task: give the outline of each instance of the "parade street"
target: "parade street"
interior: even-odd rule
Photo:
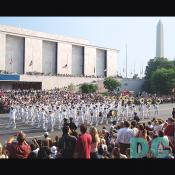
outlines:
[[[8,114],[0,114],[0,139],[2,143],[6,143],[4,142],[7,141],[8,138],[14,135],[19,131],[23,131],[27,134],[28,140],[30,140],[34,138],[40,139],[44,139],[43,138],[44,131],[41,129],[35,128],[29,125],[27,125],[21,121],[16,121],[17,127],[16,125],[16,129],[8,129]],[[172,116],[172,108],[175,107],[175,103],[170,103],[166,104],[163,104],[159,105],[159,118],[166,120],[167,118]],[[54,139],[55,136],[58,135],[60,137],[62,133],[61,131],[57,129],[57,125],[54,132],[50,133],[50,137]],[[154,112],[153,108],[152,107],[151,113],[153,116]],[[103,125],[96,127],[101,129],[104,125]],[[147,119],[142,122],[146,122],[148,121]],[[105,127],[107,127],[107,128],[111,125],[109,125]]]

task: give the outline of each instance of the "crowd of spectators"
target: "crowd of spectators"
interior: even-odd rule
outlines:
[[[142,138],[146,141],[149,146],[149,150],[147,154],[139,158],[143,159],[147,158],[147,159],[151,158],[156,159],[156,155],[151,152],[151,144],[155,138],[160,137],[168,142],[167,146],[162,145],[156,149],[163,150],[168,150],[169,154],[161,158],[168,159],[174,159],[175,153],[175,140],[174,135],[175,129],[174,127],[175,121],[173,118],[169,118],[165,121],[158,119],[154,119],[145,123],[137,122],[134,120],[130,122],[128,121],[122,121],[119,123],[113,122],[109,128],[105,126],[101,129],[91,126],[89,129],[85,124],[80,125],[80,132],[68,122],[64,123],[62,130],[62,136],[59,138],[57,134],[54,139],[50,137],[48,132],[44,133],[43,138],[39,140],[35,138],[31,141],[28,140],[25,133],[21,131],[14,136],[8,139],[5,145],[0,144],[0,158],[3,159],[68,159],[132,159],[131,152],[132,151],[130,141],[131,138]]]

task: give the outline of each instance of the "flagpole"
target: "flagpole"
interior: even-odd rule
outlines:
[[[32,74],[33,72],[33,48],[32,50]]]
[[[126,79],[127,77],[127,43],[126,45]]]
[[[13,72],[13,68],[12,64],[13,62],[11,57],[11,72]]]

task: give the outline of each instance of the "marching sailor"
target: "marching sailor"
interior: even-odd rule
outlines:
[[[8,128],[11,128],[16,129],[16,121],[15,123],[16,115],[16,109],[12,106],[9,113],[9,119]]]

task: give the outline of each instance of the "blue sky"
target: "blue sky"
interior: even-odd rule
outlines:
[[[116,70],[124,75],[123,70],[124,65],[125,67],[126,51],[125,46],[127,43],[128,67],[128,75],[130,76],[134,69],[135,64],[135,73],[140,73],[140,67],[146,67],[148,60],[155,57],[156,49],[156,28],[157,22],[161,19],[163,23],[164,31],[164,56],[172,60],[175,58],[175,17],[0,17],[0,24],[9,25],[24,28],[61,35],[73,37],[77,37],[89,40],[92,45],[115,48],[120,50],[118,58],[118,63],[116,66]]]

